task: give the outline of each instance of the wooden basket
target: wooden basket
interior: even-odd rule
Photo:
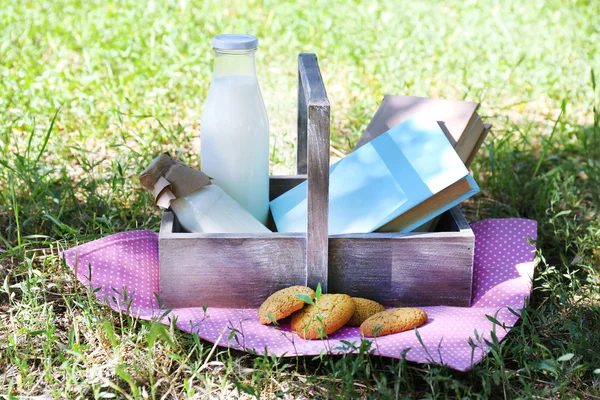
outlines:
[[[341,293],[372,299],[388,306],[421,305],[471,306],[474,236],[460,209],[456,207],[442,215],[434,233],[380,233],[328,235],[328,214],[330,107],[315,54],[300,54],[298,68],[298,113],[297,176],[270,176],[270,199],[274,198],[308,179],[307,233],[225,234],[186,233],[171,211],[164,211],[159,234],[160,296],[164,305],[170,307],[211,307],[256,308],[275,291],[293,285],[307,285],[314,288],[320,283],[324,292]]]

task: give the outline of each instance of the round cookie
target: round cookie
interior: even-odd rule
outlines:
[[[427,320],[427,315],[423,310],[416,308],[397,308],[378,313],[372,316],[362,323],[360,327],[361,334],[366,337],[374,337],[376,329],[380,329],[377,333],[378,337],[405,331],[423,325]]]
[[[351,297],[355,304],[355,310],[353,315],[346,325],[351,326],[359,326],[366,320],[370,317],[380,312],[385,311],[385,307],[377,302],[365,298]]]
[[[313,300],[315,292],[311,288],[304,286],[292,286],[287,288],[277,291],[266,299],[259,308],[258,315],[260,323],[264,325],[270,324],[272,322],[269,314],[276,321],[284,318],[301,309],[305,304],[297,295],[301,294],[309,296]]]
[[[322,294],[318,300],[316,305],[308,305],[302,309],[293,314],[291,320],[291,329],[301,337],[307,339],[316,339],[320,337],[320,331],[326,335],[330,335],[345,325],[353,315],[355,308],[354,302],[350,296],[343,294]]]

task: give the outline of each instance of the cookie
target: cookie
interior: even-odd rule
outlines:
[[[308,305],[302,309],[293,314],[291,320],[291,329],[301,337],[307,339],[316,339],[322,337],[320,331],[326,335],[330,335],[345,325],[353,315],[355,308],[354,302],[350,296],[343,294],[322,294],[315,305]]]
[[[258,315],[260,323],[264,325],[270,324],[272,322],[269,314],[276,321],[287,317],[296,311],[300,310],[306,304],[297,295],[301,294],[309,296],[313,300],[315,292],[311,288],[304,286],[292,286],[287,288],[277,291],[266,299],[259,308]]]
[[[365,320],[374,315],[380,312],[385,311],[385,307],[378,303],[374,301],[367,299],[363,298],[351,297],[355,304],[355,310],[353,315],[349,321],[348,321],[347,325],[352,326],[360,326]]]
[[[378,313],[372,316],[362,323],[360,327],[361,334],[366,337],[375,337],[375,331],[379,328],[377,335],[378,337],[405,331],[421,326],[427,321],[427,315],[423,310],[416,308],[397,308]]]

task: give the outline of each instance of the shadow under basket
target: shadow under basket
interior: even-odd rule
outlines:
[[[345,294],[377,301],[387,306],[430,306],[434,305],[471,306],[474,245],[474,235],[458,206],[442,214],[434,232],[420,233],[374,233],[327,235],[329,168],[329,104],[315,55],[302,53],[299,57],[298,121],[298,176],[271,176],[269,196],[273,199],[308,179],[307,233],[227,234],[197,233],[184,232],[172,211],[164,211],[159,234],[160,298],[166,307],[195,307],[256,308],[275,291],[294,285],[307,285],[314,288],[320,283],[324,292]],[[275,228],[271,219],[270,228]]]

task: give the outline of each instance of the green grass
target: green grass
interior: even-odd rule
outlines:
[[[240,396],[323,398],[600,398],[600,160],[600,1],[499,1],[351,2],[209,1],[28,1],[6,0],[0,4],[0,372],[0,396],[97,397],[235,397]],[[210,36],[231,31],[255,33],[261,40],[258,56],[259,77],[271,121],[272,170],[277,173],[291,172],[294,164],[296,58],[299,51],[318,54],[332,106],[334,152],[347,153],[362,133],[384,93],[436,96],[481,101],[480,113],[495,127],[471,169],[483,192],[464,206],[470,222],[489,217],[527,217],[539,221],[539,260],[532,298],[520,322],[502,343],[495,343],[490,356],[468,373],[366,356],[367,349],[357,355],[290,359],[260,357],[214,347],[192,335],[115,314],[98,302],[59,260],[57,251],[115,232],[144,228],[157,230],[159,212],[140,188],[135,175],[159,151],[180,152],[183,159],[197,166],[198,123],[211,75]]]

